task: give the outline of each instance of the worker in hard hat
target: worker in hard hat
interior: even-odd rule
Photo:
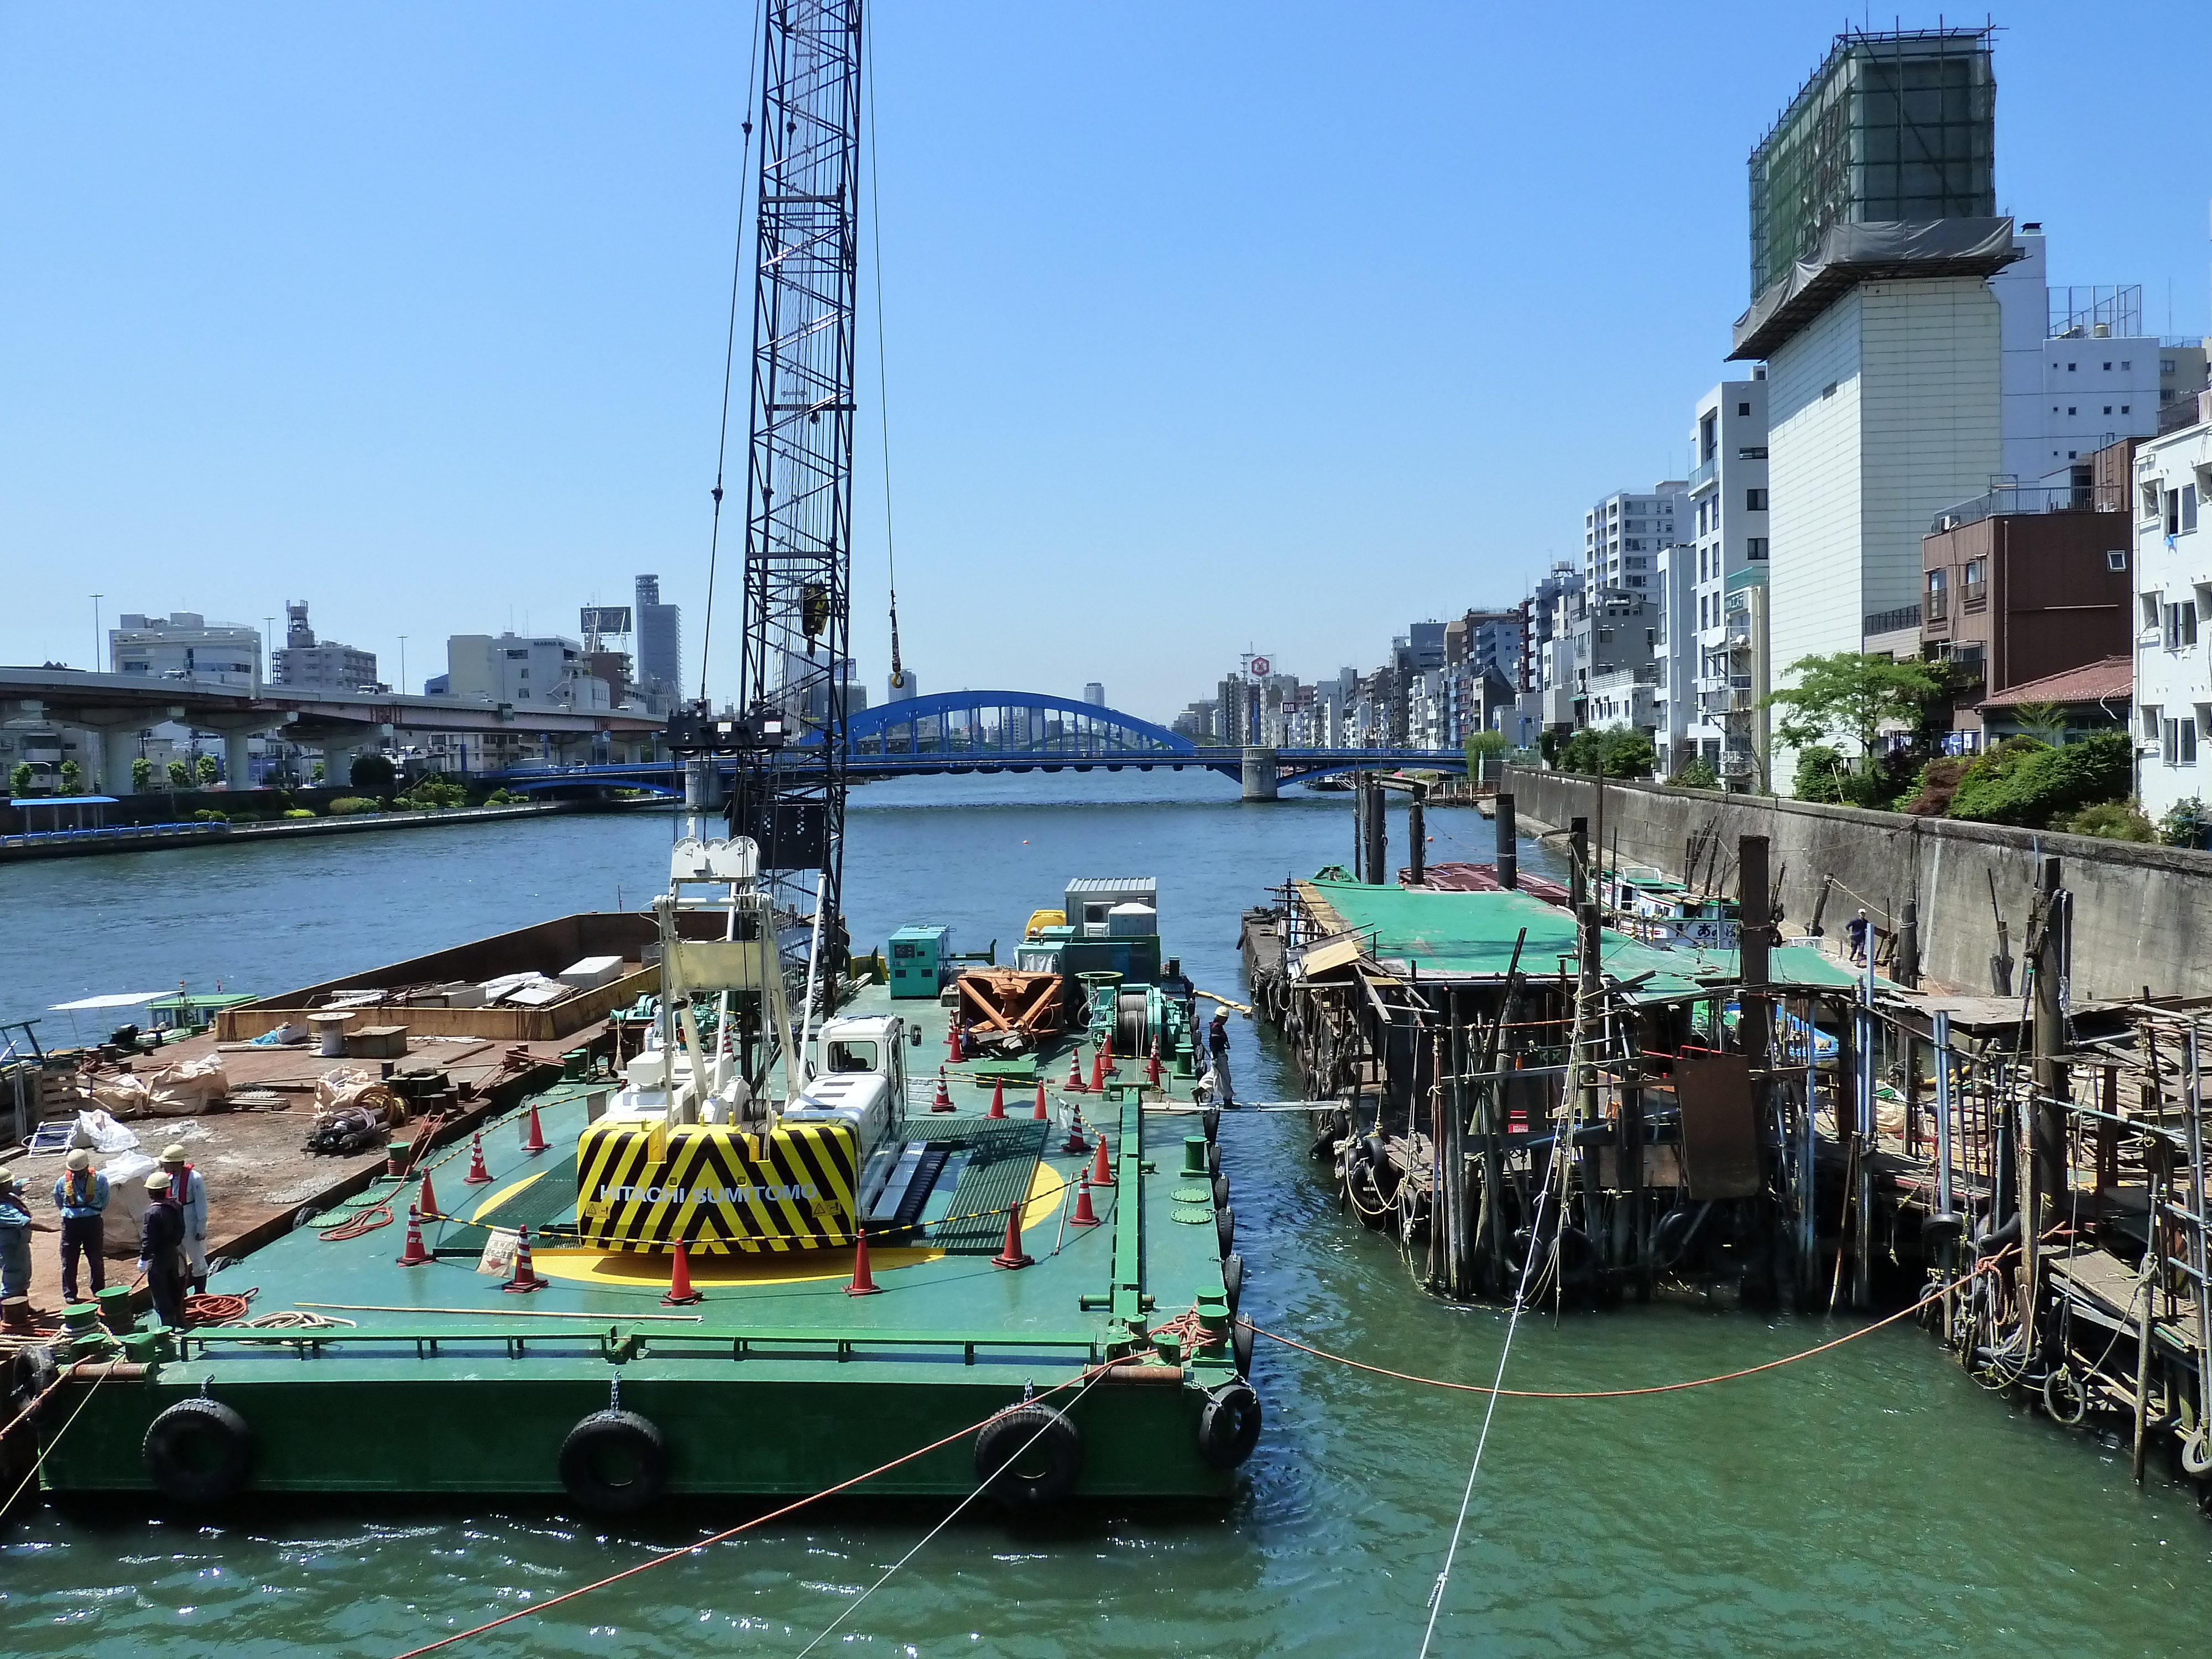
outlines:
[[[207,1273],[205,1245],[208,1220],[208,1206],[204,1179],[189,1162],[186,1148],[180,1143],[171,1143],[161,1154],[161,1167],[171,1177],[170,1200],[182,1210],[185,1220],[183,1247],[186,1265],[185,1271],[194,1293],[205,1292]]]
[[[28,1296],[32,1274],[32,1258],[28,1235],[33,1231],[52,1231],[51,1224],[34,1218],[21,1180],[12,1176],[0,1177],[0,1301],[23,1298]]]
[[[185,1279],[182,1252],[185,1223],[181,1207],[171,1200],[172,1176],[158,1170],[145,1179],[149,1198],[143,1222],[139,1269],[146,1278],[158,1317],[168,1328],[181,1329],[184,1323]]]
[[[52,1198],[60,1216],[61,1269],[64,1306],[79,1303],[79,1257],[88,1270],[90,1292],[96,1296],[105,1286],[103,1215],[111,1194],[106,1175],[91,1169],[91,1152],[80,1147],[68,1153],[64,1172],[54,1182]]]

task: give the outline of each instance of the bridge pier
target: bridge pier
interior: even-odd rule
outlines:
[[[1279,796],[1279,757],[1277,750],[1273,747],[1247,746],[1243,752],[1242,781],[1242,799],[1246,802],[1276,800]]]

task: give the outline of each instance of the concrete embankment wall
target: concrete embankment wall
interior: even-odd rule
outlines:
[[[2212,854],[1658,785],[1606,783],[1603,817],[1604,854],[1680,877],[1692,837],[1717,832],[1725,883],[1732,891],[1738,837],[1766,835],[1782,887],[1785,933],[1795,934],[1810,921],[1822,878],[1837,879],[1822,924],[1835,937],[1861,905],[1880,923],[1909,898],[1918,899],[1923,973],[1961,991],[1987,993],[1996,937],[1990,886],[2011,932],[2011,955],[2019,959],[2041,858],[2058,855],[2075,907],[2071,993],[2076,999],[2212,993]],[[1599,818],[1591,778],[1512,768],[1498,787],[1513,793],[1524,830],[1564,828],[1572,817]]]

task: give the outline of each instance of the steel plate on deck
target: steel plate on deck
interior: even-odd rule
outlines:
[[[1171,1209],[1171,1219],[1179,1224],[1197,1225],[1212,1223],[1214,1218],[1210,1208],[1179,1206]]]

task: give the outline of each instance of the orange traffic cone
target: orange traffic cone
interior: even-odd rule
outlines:
[[[1077,1093],[1085,1092],[1086,1088],[1083,1077],[1079,1060],[1079,1048],[1071,1047],[1070,1073],[1063,1086],[1064,1091]]]
[[[688,1264],[688,1252],[684,1242],[679,1239],[676,1242],[669,1289],[660,1301],[666,1306],[689,1306],[703,1299],[693,1288]]]
[[[1109,1030],[1102,1046],[1101,1051],[1104,1057],[1106,1066],[1109,1072],[1113,1069],[1115,1063],[1113,1053],[1113,1043],[1112,1034]]]
[[[852,1279],[844,1288],[848,1296],[860,1296],[880,1293],[882,1288],[873,1282],[871,1272],[867,1232],[863,1229],[856,1231],[853,1275]]]
[[[941,1066],[931,1109],[933,1113],[949,1113],[957,1109],[951,1099],[944,1069]]]
[[[1046,1086],[1041,1080],[1037,1085],[1033,1115],[1035,1121],[1048,1121],[1049,1115],[1047,1100]]]
[[[1020,1206],[1017,1205],[1008,1211],[1006,1237],[1000,1254],[993,1259],[993,1265],[1002,1268],[1018,1269],[1032,1264],[1033,1259],[1022,1250],[1020,1234]]]
[[[1092,1077],[1090,1087],[1091,1091],[1103,1093],[1109,1067],[1109,1063],[1107,1052],[1103,1048],[1095,1052]]]
[[[986,1115],[990,1119],[1004,1120],[1006,1116],[1003,1079],[994,1079],[992,1101]]]
[[[526,1154],[536,1155],[547,1150],[547,1144],[543,1134],[537,1107],[533,1104],[529,1110],[526,1131],[520,1149]]]
[[[399,1265],[412,1266],[430,1262],[434,1259],[425,1247],[421,1225],[421,1212],[418,1206],[410,1205],[409,1222],[403,1254],[398,1260]]]
[[[1087,1171],[1079,1179],[1075,1206],[1070,1219],[1070,1224],[1079,1227],[1092,1227],[1102,1224],[1092,1208],[1091,1185]]]
[[[963,1058],[961,1038],[957,1015],[948,1016],[948,1026],[946,1038],[948,1062],[957,1062]]]
[[[1067,1138],[1061,1149],[1064,1155],[1079,1156],[1090,1152],[1090,1146],[1083,1133],[1083,1126],[1079,1108],[1073,1110],[1069,1123]]]
[[[472,1135],[471,1166],[464,1177],[464,1184],[488,1184],[493,1180],[484,1164],[480,1132]]]
[[[549,1281],[535,1273],[531,1249],[529,1227],[521,1227],[511,1279],[502,1288],[507,1293],[527,1293],[545,1288]]]
[[[422,1180],[417,1201],[421,1212],[424,1216],[434,1218],[441,1215],[434,1193],[430,1175],[426,1171]]]
[[[1116,1184],[1109,1155],[1106,1140],[1102,1132],[1097,1139],[1095,1162],[1090,1175],[1091,1183],[1095,1186],[1109,1187]]]

